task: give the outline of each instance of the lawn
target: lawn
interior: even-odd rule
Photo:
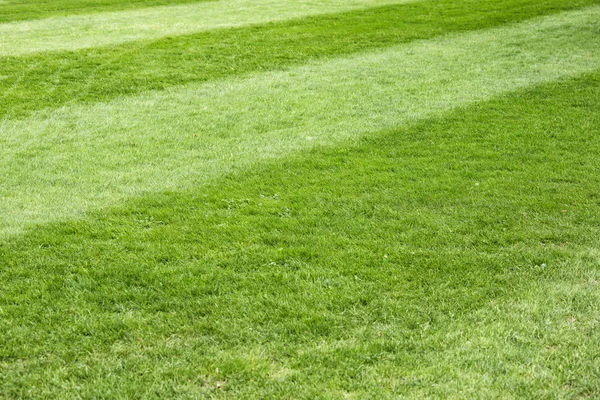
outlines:
[[[600,0],[363,0],[341,1],[240,0],[192,1],[57,0],[38,7],[30,0],[0,1],[0,398],[532,398],[600,398]]]

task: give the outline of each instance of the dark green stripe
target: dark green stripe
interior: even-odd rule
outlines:
[[[44,18],[55,16],[61,16],[92,13],[110,11],[117,11],[147,7],[211,1],[216,0],[130,0],[126,1],[120,0],[46,0],[42,1],[34,0],[10,0],[6,3],[0,3],[0,23],[23,20]]]
[[[137,42],[114,47],[0,59],[0,117],[23,117],[35,110],[73,103],[108,100],[117,96],[136,94],[142,91],[157,89],[300,64],[312,59],[338,56],[420,39],[425,39],[453,32],[481,29],[592,4],[599,4],[599,0],[506,0],[500,1],[442,0],[372,9],[236,29],[218,30],[149,42]]]

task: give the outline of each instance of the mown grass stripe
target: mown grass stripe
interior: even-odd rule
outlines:
[[[156,39],[167,36],[174,36],[220,28],[233,27],[299,18],[310,15],[333,13],[388,4],[404,3],[415,0],[337,0],[317,1],[277,0],[227,0],[221,1],[169,6],[127,11],[64,17],[0,24],[0,56],[20,55],[37,52],[46,52],[112,45],[140,40]]]
[[[355,145],[316,150],[235,175],[198,190],[170,193],[149,193],[116,208],[92,213],[85,220],[46,225],[0,248],[0,364],[2,393],[10,397],[41,398],[139,396],[142,387],[148,398],[195,398],[225,396],[244,398],[396,398],[464,398],[475,392],[486,398],[596,397],[600,392],[597,357],[600,346],[598,319],[600,308],[600,254],[597,249],[600,170],[600,76],[600,72],[569,81],[561,81],[462,109],[412,126],[382,132]]]
[[[598,2],[591,0],[548,0],[532,2],[528,0],[501,0],[487,1],[457,0],[439,0],[380,7],[250,27],[212,31],[151,42],[137,42],[115,47],[5,58],[0,58],[0,117],[22,117],[37,109],[81,102],[105,101],[118,96],[127,95],[174,86],[296,65],[315,58],[333,57],[455,32],[487,28]]]
[[[3,234],[13,234],[33,224],[79,215],[88,209],[108,205],[142,192],[184,188],[204,183],[234,168],[241,168],[259,160],[285,156],[293,151],[357,138],[369,131],[392,127],[434,115],[511,90],[600,68],[598,25],[600,7],[592,7],[507,27],[446,37],[284,71],[146,94],[91,106],[76,106],[40,113],[21,121],[3,121],[0,126],[1,189],[0,229]]]
[[[29,0],[0,0],[0,23],[30,19],[35,19],[46,18],[52,16],[61,16],[77,14],[86,14],[98,12],[115,11],[155,6],[168,5],[172,5],[182,3],[190,3],[202,1],[213,1],[211,0],[129,0],[125,2],[121,0],[53,0],[49,1]]]

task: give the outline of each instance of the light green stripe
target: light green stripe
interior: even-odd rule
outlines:
[[[599,6],[584,10],[561,14],[499,29],[456,35],[289,70],[141,95],[92,106],[75,106],[37,114],[26,120],[0,123],[0,154],[0,233],[16,233],[29,225],[79,215],[87,209],[105,206],[145,191],[186,188],[201,184],[222,174],[264,159],[283,157],[292,152],[323,144],[329,145],[357,138],[372,131],[396,126],[450,111],[454,108],[520,88],[594,70],[600,68]]]
[[[24,21],[0,24],[0,56],[13,56],[46,51],[74,50],[78,49],[119,44],[139,40],[157,39],[162,37],[180,35],[220,28],[237,27],[254,24],[293,19],[313,15],[335,13],[391,4],[398,4],[412,2],[418,0],[332,0],[322,1],[300,0],[222,0],[222,1],[149,8],[116,12],[62,17],[55,17],[39,20]]]

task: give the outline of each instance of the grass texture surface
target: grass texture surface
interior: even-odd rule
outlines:
[[[600,67],[599,38],[595,30],[600,16],[600,8],[595,7],[492,30],[441,38],[277,72],[144,94],[89,106],[72,106],[37,114],[27,119],[0,123],[0,128],[5,134],[1,139],[0,153],[6,161],[2,173],[5,181],[0,216],[0,231],[9,233],[36,223],[80,214],[90,207],[104,206],[145,191],[183,188],[203,183],[235,168],[247,166],[260,159],[279,157],[304,148],[356,138],[369,132],[424,118],[507,91],[561,77],[586,72]]]
[[[39,15],[17,15],[0,29],[19,26],[29,42],[0,56],[0,267],[0,398],[550,398],[594,398],[600,396],[600,252],[598,247],[600,196],[600,4],[596,1],[526,0],[382,2],[302,2],[298,8],[285,0],[193,3],[154,8],[160,2],[68,1],[55,10],[40,8]],[[118,37],[160,9],[166,27],[175,26],[183,10],[204,10],[208,26],[175,36]],[[111,20],[114,41],[96,44],[94,29],[83,35],[77,23],[60,53],[51,40],[68,37],[61,23]],[[0,19],[10,7],[30,4],[0,2]],[[235,28],[217,26],[219,19],[235,21]],[[42,42],[52,34],[46,49],[29,45]],[[32,20],[55,13],[76,15]],[[264,13],[265,5],[282,15]]]
[[[0,0],[0,23],[33,19],[39,19],[54,16],[61,16],[77,14],[87,14],[97,12],[102,12],[163,5],[171,5],[181,3],[190,3],[195,0],[129,0],[125,2],[121,0],[89,0],[85,1],[77,0]]]
[[[574,7],[595,4],[589,0],[568,1],[560,0],[531,2],[522,0],[509,0],[486,2],[444,0],[432,2],[419,2],[370,8],[363,10],[309,17],[291,21],[228,29],[213,30],[195,34],[93,49],[0,58],[0,87],[1,91],[0,116],[21,117],[41,108],[56,107],[72,103],[105,101],[115,97],[188,84],[305,64],[311,60],[338,57],[447,34],[484,29],[568,10]]]
[[[212,1],[164,7],[144,8],[137,10],[76,16],[69,16],[0,24],[0,56],[15,55],[62,50],[71,50],[116,44],[139,40],[157,39],[162,37],[182,35],[205,30],[241,26],[297,18],[310,15],[340,12],[371,6],[402,3],[411,0],[338,0],[316,1],[278,0],[229,0],[225,1]]]

